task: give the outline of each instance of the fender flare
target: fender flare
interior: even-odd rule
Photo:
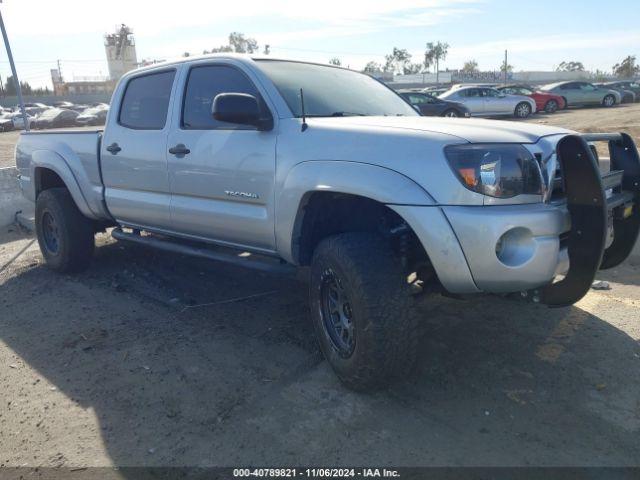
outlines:
[[[32,198],[36,199],[38,177],[36,174],[38,169],[47,169],[52,171],[60,177],[69,191],[76,205],[84,216],[95,219],[97,216],[91,209],[80,187],[80,186],[71,169],[63,157],[58,153],[48,150],[37,150],[32,153],[30,169],[32,189]]]
[[[409,178],[394,170],[376,165],[351,161],[318,160],[299,163],[292,168],[280,185],[275,201],[276,218],[275,223],[276,245],[279,253],[286,261],[297,264],[294,241],[297,232],[301,226],[305,207],[312,194],[318,192],[333,192],[361,196],[383,204],[408,205],[432,205],[436,203],[426,190]]]

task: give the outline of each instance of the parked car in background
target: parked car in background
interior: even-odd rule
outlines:
[[[36,116],[53,107],[51,107],[42,103],[36,103],[24,103],[25,112],[31,116]],[[18,105],[14,108],[14,112],[20,112],[20,106]]]
[[[614,90],[621,94],[621,103],[634,103],[636,100],[636,94],[631,90],[627,89],[617,86],[610,85],[606,83],[595,83],[594,85],[598,87],[598,88],[602,88]]]
[[[104,125],[105,123],[108,112],[108,106],[98,106],[96,107],[92,107],[85,110],[76,117],[76,124],[80,126],[93,126]]]
[[[66,101],[58,101],[51,104],[56,108],[60,108],[71,109],[75,106],[72,102]]]
[[[614,90],[607,88],[600,88],[588,82],[576,81],[567,81],[549,84],[541,87],[540,90],[547,93],[552,93],[561,96],[565,101],[565,108],[571,106],[600,105],[606,107],[611,107],[620,103],[622,98],[621,94]]]
[[[510,95],[519,95],[528,96],[535,100],[537,111],[544,111],[548,113],[554,113],[559,109],[563,109],[565,105],[564,99],[561,96],[550,93],[537,91],[535,88],[525,85],[505,85],[507,86],[498,87],[497,90]]]
[[[429,87],[422,90],[422,93],[436,98],[440,95],[444,93],[450,89],[447,87]]]
[[[7,117],[8,116],[3,116],[1,117],[0,118],[0,132],[5,132],[14,130],[14,127],[13,120]]]
[[[441,99],[461,103],[465,105],[470,111],[472,116],[490,116],[505,115],[514,116],[518,118],[525,118],[536,112],[536,102],[531,98],[527,96],[517,95],[508,95],[493,88],[483,87],[461,87],[447,91],[438,97]]]
[[[613,81],[604,83],[605,88],[619,88],[632,91],[635,95],[635,101],[638,102],[640,101],[640,81],[636,80],[625,80],[621,81]]]
[[[80,114],[73,110],[52,108],[39,115],[32,123],[32,128],[40,129],[55,128],[60,128],[76,126],[76,117]]]
[[[18,110],[11,113],[6,116],[12,120],[14,129],[17,130],[21,130],[25,129],[24,118],[22,113]],[[27,121],[31,129],[31,125],[32,126],[36,116],[30,115],[27,111]]]
[[[424,116],[462,117],[470,117],[470,111],[464,104],[445,100],[421,92],[407,91],[399,91],[398,94],[413,106]]]

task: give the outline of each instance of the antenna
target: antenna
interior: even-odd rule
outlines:
[[[304,96],[303,90],[301,87],[300,91],[301,111],[302,120],[302,124],[301,131],[303,132],[307,130],[308,126],[307,122],[306,121],[306,115],[305,111]]]

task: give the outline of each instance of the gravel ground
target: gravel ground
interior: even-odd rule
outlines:
[[[33,238],[12,226],[0,233],[0,466],[159,466],[266,465],[527,466],[628,466],[640,464],[640,265],[629,263],[599,276],[611,282],[611,291],[593,291],[572,308],[552,309],[491,296],[456,300],[436,295],[416,300],[422,318],[421,355],[415,375],[384,393],[357,395],[342,388],[319,353],[312,335],[305,284],[295,278],[273,276],[226,265],[116,243],[102,234],[91,270],[77,276],[60,276],[45,268]],[[599,121],[603,116],[629,112],[640,112],[640,105],[609,110],[577,110],[552,116],[559,123],[589,114]]]

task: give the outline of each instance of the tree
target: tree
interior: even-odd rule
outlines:
[[[509,73],[512,72],[513,72],[514,67],[512,65],[508,64],[506,64],[503,62],[500,67],[500,70],[503,74],[505,71]]]
[[[422,65],[411,63],[412,55],[405,49],[399,49],[394,47],[391,54],[385,56],[385,64],[383,68],[383,72],[390,72],[396,74],[410,74],[419,73],[422,69]]]
[[[365,66],[363,70],[363,72],[368,73],[373,73],[380,72],[383,70],[383,66],[377,62],[373,61],[369,61]]]
[[[572,72],[577,71],[581,72],[585,71],[584,65],[580,62],[576,61],[567,61],[569,62],[562,61],[555,70],[561,72],[566,72],[570,71]]]
[[[618,63],[613,66],[613,72],[616,77],[625,78],[632,78],[640,74],[640,66],[636,64],[636,56],[628,55],[622,62]]]
[[[229,33],[228,41],[228,45],[223,45],[219,47],[203,51],[204,54],[215,53],[225,53],[229,52],[254,54],[258,49],[258,44],[255,39],[246,37],[243,33],[235,32]]]
[[[339,58],[335,57],[334,57],[330,59],[329,62],[330,65],[341,66],[341,61]]]
[[[476,60],[472,59],[465,62],[463,68],[462,67],[462,72],[466,73],[471,74],[478,72],[478,64]]]
[[[16,96],[17,94],[13,78],[11,75],[7,77],[4,87],[4,94],[7,96]],[[23,95],[29,95],[33,93],[32,87],[25,81],[20,81],[21,90]]]
[[[437,83],[439,79],[439,64],[440,60],[444,60],[448,53],[449,44],[438,41],[434,43],[429,41],[426,45],[426,48],[424,56],[424,68],[429,69],[431,65],[435,65],[436,81]]]

